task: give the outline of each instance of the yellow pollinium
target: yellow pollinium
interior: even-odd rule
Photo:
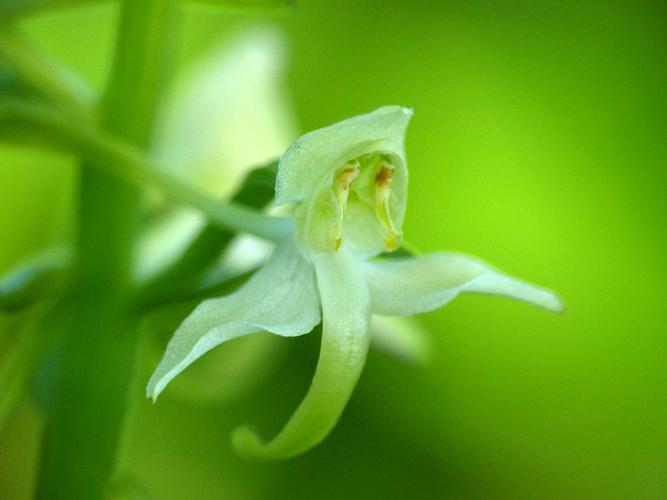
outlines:
[[[376,175],[375,180],[375,212],[377,217],[384,227],[388,234],[385,240],[385,245],[388,251],[392,251],[398,248],[400,240],[400,233],[396,228],[392,220],[389,207],[389,199],[391,191],[391,182],[394,172],[393,168],[383,164]]]
[[[342,243],[341,235],[345,209],[346,208],[352,183],[360,175],[360,166],[358,161],[354,161],[346,164],[338,173],[335,177],[334,182],[334,190],[337,201],[339,205],[339,212],[337,221],[334,230],[335,236],[334,241],[335,252],[339,250]]]

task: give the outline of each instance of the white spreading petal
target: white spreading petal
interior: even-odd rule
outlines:
[[[320,311],[313,269],[296,251],[290,240],[278,245],[270,261],[251,278],[241,289],[227,296],[202,302],[179,327],[167,346],[166,352],[148,384],[147,395],[155,399],[170,381],[193,362],[215,346],[232,339],[260,331],[266,331],[282,336],[297,336],[310,332],[320,321]]]
[[[367,287],[357,261],[346,252],[317,254],[312,256],[316,270],[323,311],[323,331],[319,362],[308,393],[282,431],[272,440],[265,445],[249,427],[238,428],[233,437],[234,445],[242,455],[259,459],[274,459],[291,457],[304,452],[321,442],[336,424],[348,401],[363,369],[369,344],[369,299]]]
[[[364,271],[370,287],[372,309],[374,313],[385,315],[404,316],[430,311],[443,306],[462,293],[476,293],[503,296],[523,301],[557,312],[562,312],[565,308],[555,293],[500,273],[481,261],[463,254],[451,253],[435,253],[415,258],[377,260],[364,263]]]

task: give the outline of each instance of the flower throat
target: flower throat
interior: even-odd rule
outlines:
[[[347,217],[355,217],[347,212],[347,204],[355,204],[373,213],[376,221],[380,222],[385,233],[384,244],[387,251],[392,251],[397,249],[400,243],[400,231],[396,226],[391,214],[390,203],[392,181],[395,169],[389,158],[381,155],[367,155],[348,162],[334,174],[332,182],[337,206],[335,223],[332,227],[331,241],[335,250],[339,250],[343,242],[343,227]]]

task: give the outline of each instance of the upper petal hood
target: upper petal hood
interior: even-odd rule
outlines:
[[[385,106],[370,113],[350,118],[324,128],[307,133],[292,144],[281,159],[276,184],[276,204],[303,201],[328,177],[347,161],[359,156],[376,152],[384,152],[398,157],[402,163],[401,169],[405,169],[404,137],[407,126],[413,113],[411,109],[398,106]]]
[[[373,256],[383,251],[396,249],[399,244],[406,203],[408,178],[404,148],[404,138],[412,110],[397,106],[387,106],[368,114],[357,116],[305,135],[292,144],[280,161],[276,183],[276,203],[281,204],[292,202],[300,203],[295,211],[297,241],[305,253],[340,250],[341,246],[357,256]]]

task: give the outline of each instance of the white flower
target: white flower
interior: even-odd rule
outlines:
[[[236,293],[201,303],[176,331],[146,390],[154,400],[174,377],[207,351],[228,340],[264,330],[285,337],[307,334],[322,320],[323,328],[320,357],[310,390],[282,431],[272,440],[264,444],[250,428],[240,428],[234,435],[234,444],[243,455],[264,459],[284,458],[300,454],[322,441],[338,420],[361,374],[369,345],[371,315],[407,316],[439,308],[464,292],[503,295],[559,312],[564,308],[555,294],[505,275],[474,258],[455,253],[437,253],[419,257],[383,258],[381,254],[399,248],[408,180],[403,140],[412,110],[391,105],[302,136],[287,150],[280,163],[276,186],[276,204],[294,203],[294,233],[278,244],[271,259]]]

